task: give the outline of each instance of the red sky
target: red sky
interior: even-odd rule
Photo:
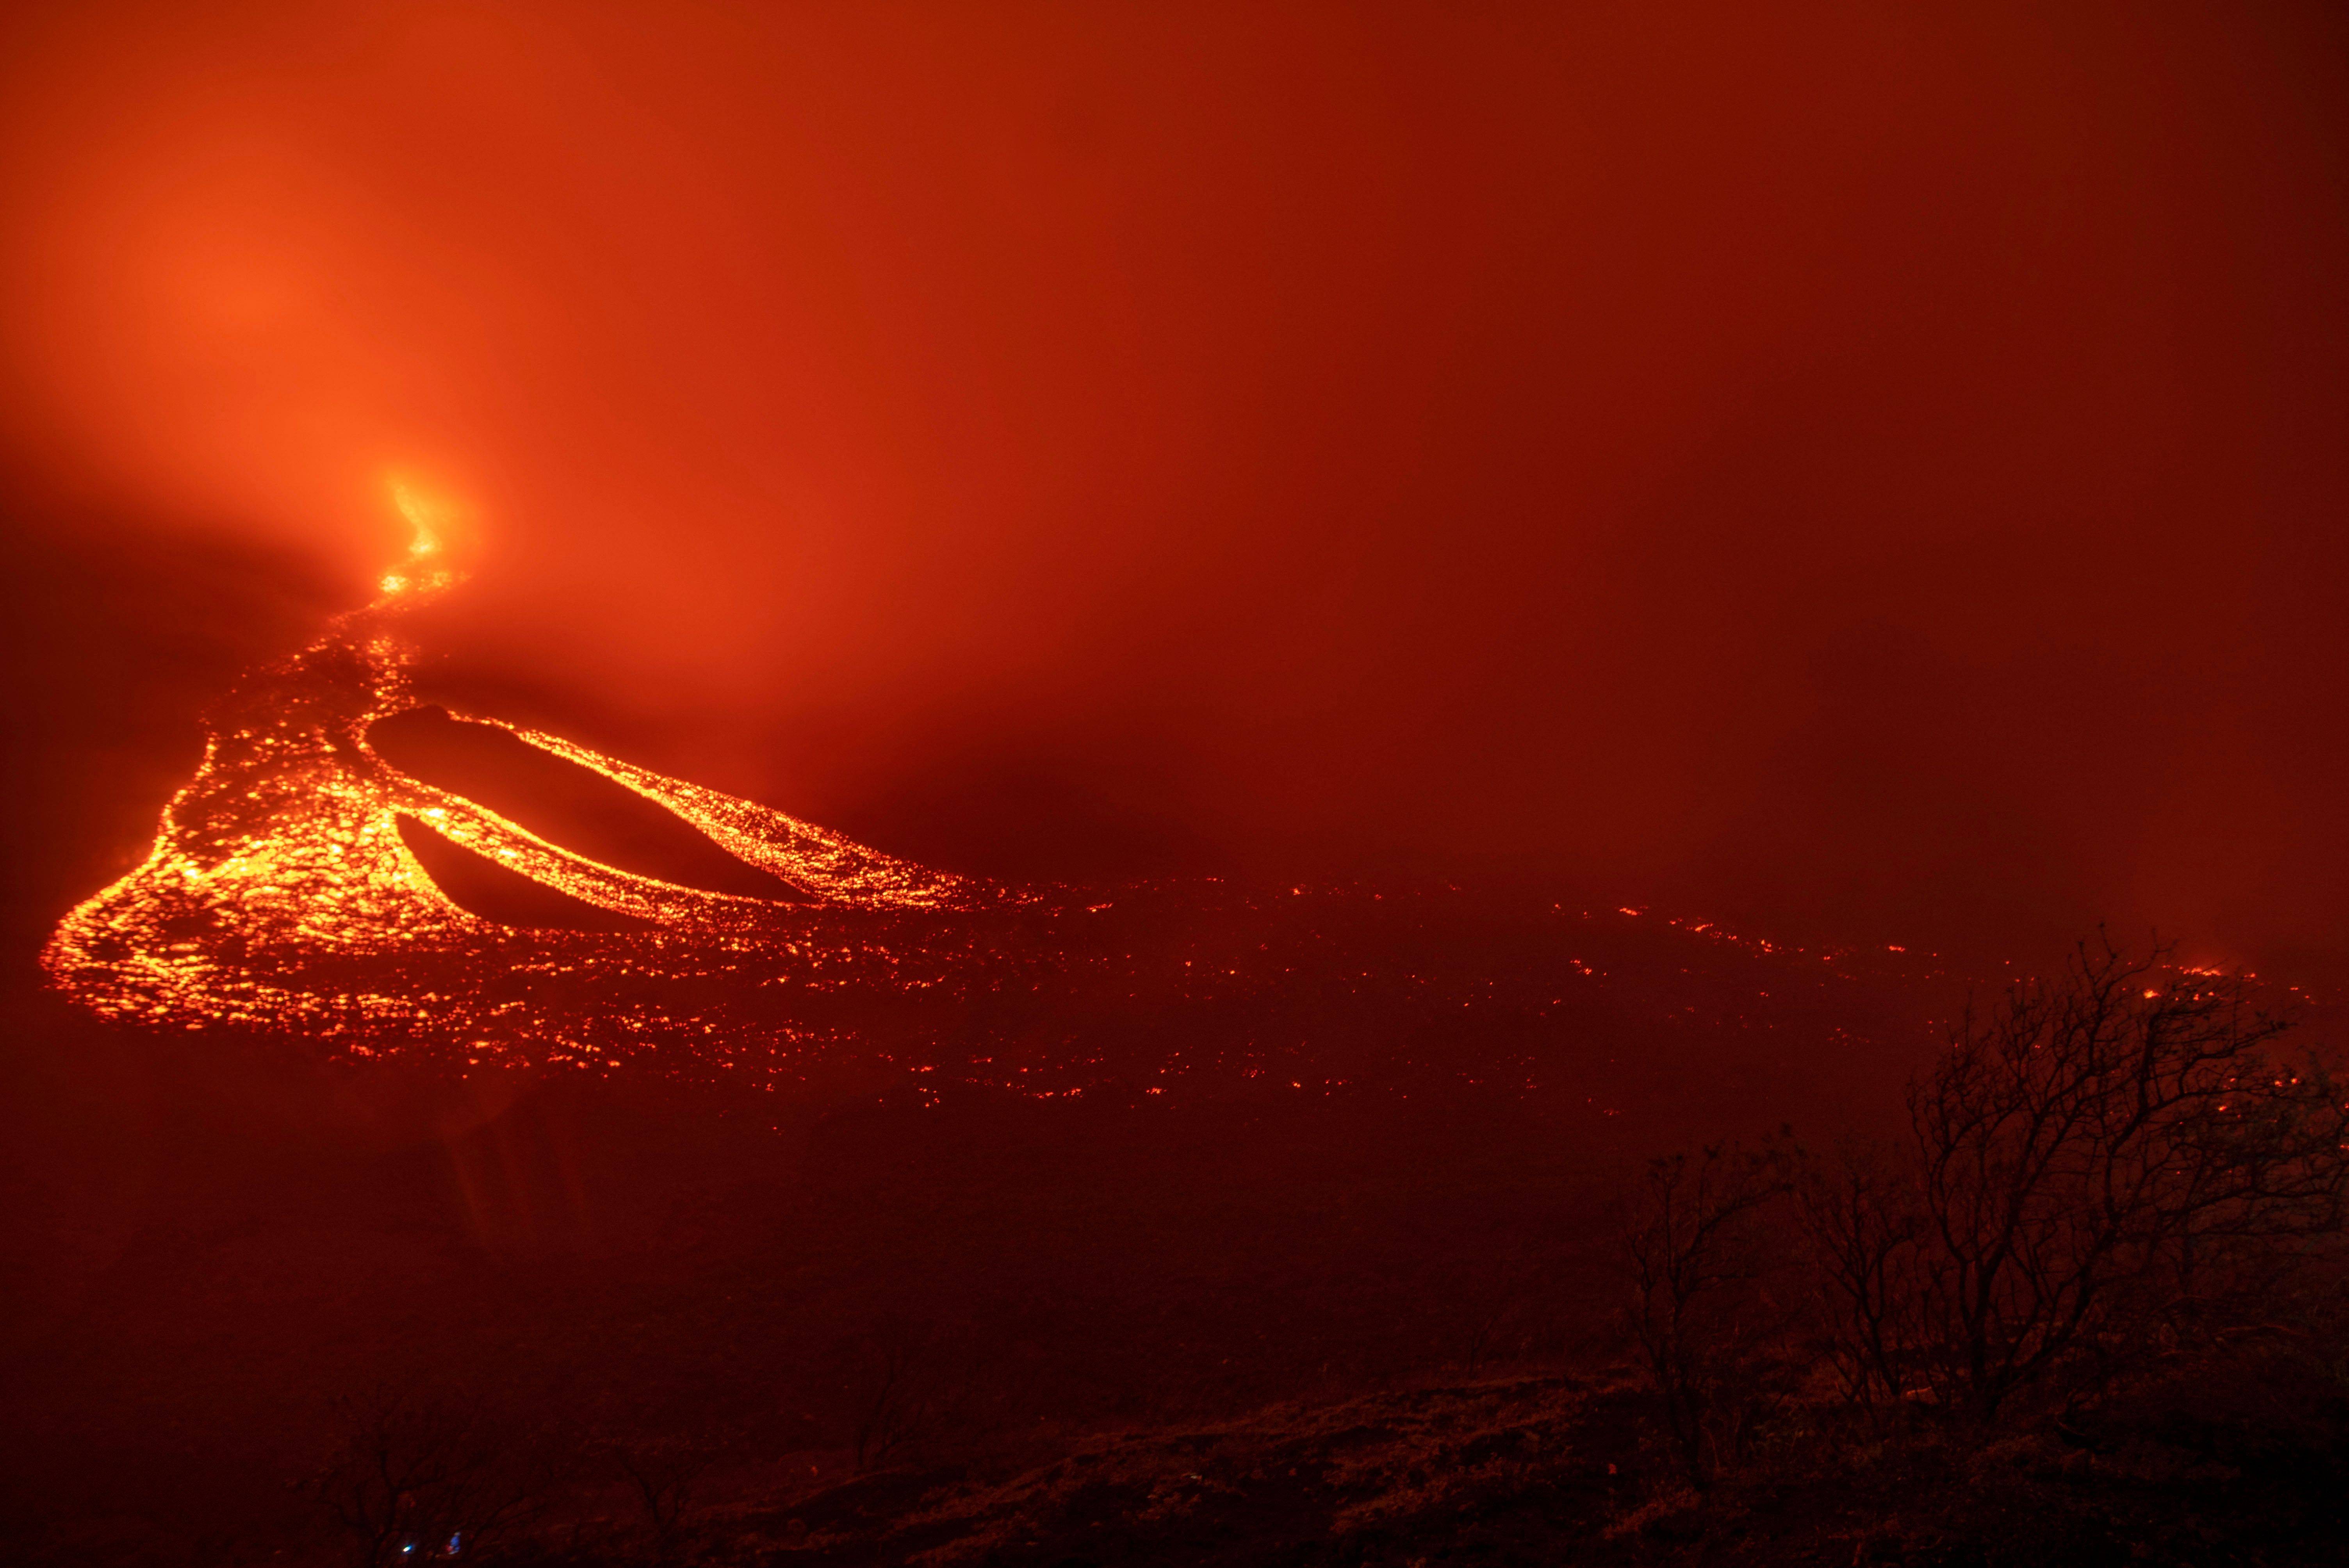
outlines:
[[[1037,875],[1259,864],[1517,868],[1598,895],[1852,940],[2018,944],[2104,917],[2178,931],[2204,956],[2330,965],[2349,956],[2349,838],[2341,830],[2349,451],[2349,26],[2324,5],[16,5],[0,43],[0,435],[17,495],[67,496],[155,531],[291,549],[363,591],[402,538],[384,488],[397,475],[467,509],[477,577],[429,625],[452,687],[564,719],[585,739],[962,866]],[[54,529],[73,506],[22,502],[16,527]]]

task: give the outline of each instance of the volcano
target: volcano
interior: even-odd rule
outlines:
[[[796,959],[801,971],[844,978],[878,965],[894,986],[918,985],[941,967],[938,915],[1018,902],[1003,891],[911,865],[792,818],[608,758],[559,739],[417,704],[407,691],[413,649],[391,634],[392,619],[444,583],[394,574],[375,603],[337,619],[306,648],[247,677],[212,714],[198,775],[167,806],[153,850],[140,866],[67,915],[43,956],[55,980],[101,1015],[190,1028],[232,1026],[303,1031],[363,1055],[400,1044],[592,1057],[655,1026],[715,1029],[700,1008],[643,1000],[645,989],[750,974],[750,987],[776,978],[758,959]],[[595,998],[585,1008],[546,1006],[556,995]]]
[[[925,1102],[969,1088],[1036,1098],[1468,1089],[1549,1097],[1603,1116],[1636,1100],[1734,1099],[1764,1080],[1826,1078],[1820,1041],[1847,1065],[1857,1038],[1903,1059],[1930,1019],[1920,999],[1944,978],[1930,960],[1891,952],[1807,951],[1642,913],[1436,887],[1250,886],[1208,878],[1095,887],[1019,886],[931,869],[770,808],[645,769],[558,737],[419,701],[400,617],[455,579],[410,568],[295,654],[247,675],[210,713],[202,763],[168,806],[145,861],[67,915],[43,954],[52,982],[99,1016],[171,1032],[236,1031],[287,1039],[335,1059],[645,1070],[782,1088],[814,1084]]]

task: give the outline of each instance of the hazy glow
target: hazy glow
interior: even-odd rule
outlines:
[[[411,526],[414,534],[408,552],[411,562],[440,553],[444,547],[442,530],[446,506],[427,499],[410,488],[394,480],[389,487],[396,507]]]
[[[676,771],[811,804],[933,862],[1017,878],[1508,862],[1570,877],[1595,900],[1693,908],[1822,940],[2058,944],[2096,923],[2177,931],[2269,968],[2344,947],[2349,841],[2332,828],[2349,741],[2308,717],[2344,706],[2349,487],[2344,55],[2330,7],[1231,6],[316,5],[233,0],[214,6],[13,6],[0,22],[0,446],[34,497],[11,521],[70,538],[81,513],[282,552],[409,593],[453,564],[481,590],[436,614],[433,644],[481,692],[589,693],[621,729],[675,737]],[[475,561],[450,495],[496,520],[496,554]],[[377,498],[391,479],[419,503],[394,542]]]
[[[463,574],[443,565],[426,568],[428,563],[445,557],[449,549],[449,534],[457,512],[451,502],[427,495],[405,482],[392,480],[388,487],[396,510],[411,528],[411,537],[402,568],[378,578],[378,588],[386,598],[441,591],[463,580]]]

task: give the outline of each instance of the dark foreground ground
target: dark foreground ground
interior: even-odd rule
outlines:
[[[65,1565],[448,1561],[444,1542],[394,1531],[368,1556],[334,1507],[384,1454],[440,1453],[441,1488],[492,1499],[496,1527],[464,1542],[461,1561],[601,1563],[2338,1563],[2349,1455],[2349,1358],[2287,1326],[2222,1366],[2168,1367],[2103,1403],[1969,1438],[1919,1412],[1871,1428],[1815,1387],[1782,1409],[1733,1475],[1702,1501],[1677,1482],[1619,1333],[1609,1198],[1651,1152],[1793,1121],[1826,1135],[1885,1113],[1902,1059],[1857,1035],[1708,1026],[1662,1057],[1593,1033],[1589,1072],[1613,1070],[1620,1095],[1362,1091],[1314,1098],[1250,1078],[1178,1097],[802,1100],[682,1082],[508,1072],[467,1080],[324,1066],[279,1042],[159,1040],[104,1028],[29,988],[10,1003],[5,1186],[5,1418],[0,1438],[8,1562]],[[1702,982],[1660,960],[1661,987]],[[1719,1071],[1676,1092],[1688,1063]]]
[[[1902,1433],[1837,1432],[1834,1411],[1791,1422],[1779,1450],[1701,1500],[1658,1470],[1645,1395],[1623,1377],[1546,1375],[1399,1389],[1333,1403],[1276,1406],[1243,1418],[1103,1437],[1013,1474],[903,1465],[835,1485],[774,1486],[718,1500],[667,1536],[625,1513],[543,1532],[532,1544],[551,1561],[842,1564],[1388,1563],[2325,1563],[2340,1562],[2349,1437],[2340,1400],[2309,1399],[2274,1382],[2215,1401],[2209,1389],[2166,1386],[2084,1420],[1969,1443],[1922,1426]]]

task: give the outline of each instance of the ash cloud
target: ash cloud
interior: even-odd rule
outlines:
[[[41,704],[29,767],[62,779],[119,744],[129,794],[160,796],[183,721],[100,722],[125,690],[160,715],[295,617],[247,613],[258,581],[363,586],[399,546],[388,476],[460,499],[476,520],[476,579],[428,624],[446,690],[512,693],[584,740],[941,859],[1013,875],[1226,866],[1413,867],[1546,877],[1767,927],[1996,950],[2105,918],[2183,932],[2218,959],[2327,966],[2344,955],[2349,853],[2337,829],[2344,457],[2343,32],[2323,7],[2250,6],[2206,15],[1594,11],[1358,8],[1164,17],[1016,9],[245,7],[57,9],[12,19],[0,168],[6,423],[27,560],[73,559],[104,604],[57,600],[19,661]],[[84,865],[148,807],[85,808],[38,788]],[[280,563],[229,583],[154,569],[152,549]],[[202,656],[134,677],[119,661],[194,625]],[[109,515],[164,546],[94,547],[91,514]]]

